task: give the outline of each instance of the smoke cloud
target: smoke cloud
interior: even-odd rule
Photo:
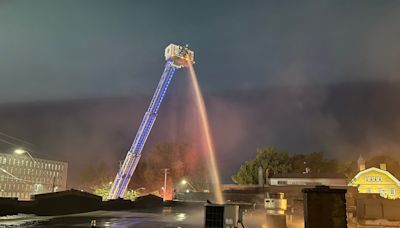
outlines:
[[[328,156],[344,160],[355,159],[361,154],[366,157],[375,154],[399,155],[400,115],[400,85],[380,82],[355,82],[325,86],[274,87],[255,90],[241,90],[210,94],[205,96],[221,174],[225,183],[245,160],[253,158],[257,147],[273,145],[293,153],[305,153],[315,151],[325,151]],[[129,148],[150,98],[146,96],[131,98],[118,98],[83,100],[60,102],[26,103],[0,106],[0,125],[4,132],[27,140],[35,144],[33,152],[35,156],[68,161],[70,165],[70,183],[74,184],[81,170],[87,166],[101,162],[109,164],[110,169],[117,170],[118,161],[124,159],[126,152]],[[193,104],[186,88],[184,79],[176,79],[161,109],[156,123],[146,145],[144,153],[157,143],[168,142],[196,144],[201,136]],[[2,145],[3,151],[11,150],[10,145]]]

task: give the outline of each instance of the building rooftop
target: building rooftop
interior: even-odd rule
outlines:
[[[56,198],[68,196],[76,196],[88,198],[92,198],[101,200],[101,196],[96,195],[91,193],[78,190],[74,189],[70,189],[70,190],[61,191],[57,192],[52,192],[39,194],[33,195],[33,198],[36,200],[51,198]]]
[[[324,178],[341,179],[346,179],[346,178],[343,174],[335,173],[282,173],[280,174],[273,174],[268,178]]]
[[[18,159],[31,160],[31,158],[29,156],[25,155],[20,155],[12,153],[4,153],[0,152],[0,156],[5,157],[9,157]],[[53,160],[49,159],[39,158],[35,156],[35,157],[32,158],[37,162],[52,162],[63,163],[64,165],[68,165],[68,162],[59,160]]]

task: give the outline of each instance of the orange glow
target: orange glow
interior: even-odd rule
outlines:
[[[211,176],[213,184],[216,203],[220,204],[224,203],[219,176],[218,170],[216,164],[215,153],[214,146],[212,141],[211,132],[209,127],[209,123],[205,105],[204,100],[197,79],[192,63],[188,60],[188,66],[192,84],[195,93],[195,97],[196,105],[199,111],[201,122],[205,136],[208,155],[209,162],[210,166]]]

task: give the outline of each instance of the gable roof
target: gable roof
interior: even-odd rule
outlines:
[[[372,167],[368,168],[359,172],[352,180],[349,184],[350,186],[353,181],[353,180],[366,173],[371,171],[375,171],[386,175],[391,179],[399,186],[400,186],[400,181],[389,172],[385,170],[380,169],[375,167]]]

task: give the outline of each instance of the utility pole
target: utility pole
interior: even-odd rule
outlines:
[[[169,169],[167,168],[162,169],[164,172],[164,185],[163,189],[164,187],[163,194],[163,201],[166,201],[166,197],[167,183],[167,177]]]
[[[55,175],[53,175],[52,188],[52,192],[55,192],[55,178],[56,180]]]

